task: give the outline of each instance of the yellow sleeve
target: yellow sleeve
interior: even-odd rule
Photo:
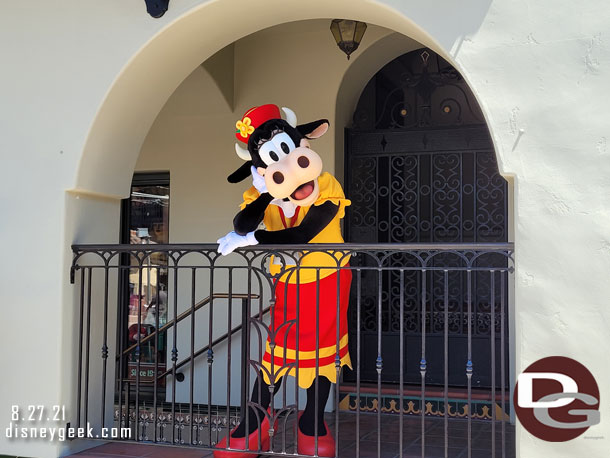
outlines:
[[[320,191],[319,197],[313,205],[317,206],[329,201],[336,205],[339,205],[339,210],[337,216],[342,219],[345,215],[345,207],[351,205],[351,201],[345,197],[342,187],[335,177],[327,172],[323,172],[318,179]]]
[[[240,204],[240,210],[243,210],[246,206],[254,201],[258,198],[260,194],[253,185],[250,188],[243,193],[243,196],[244,202]]]

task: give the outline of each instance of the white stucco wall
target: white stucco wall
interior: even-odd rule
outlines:
[[[610,331],[610,284],[605,281],[610,268],[610,183],[608,90],[610,59],[607,34],[610,23],[610,11],[602,0],[580,3],[564,1],[418,0],[409,1],[312,0],[287,7],[279,0],[266,0],[255,3],[238,0],[171,0],[168,14],[156,21],[145,14],[143,2],[76,0],[45,2],[29,0],[3,5],[0,26],[2,69],[0,76],[0,151],[3,171],[0,225],[5,242],[2,270],[3,349],[0,360],[3,371],[0,413],[7,420],[12,404],[65,404],[69,410],[74,402],[74,315],[73,292],[68,279],[71,242],[117,242],[118,197],[125,196],[144,139],[161,108],[178,85],[206,58],[239,38],[275,24],[302,19],[349,17],[376,24],[412,37],[443,54],[462,72],[477,96],[491,128],[502,171],[515,176],[517,267],[515,291],[517,371],[542,357],[554,354],[575,358],[592,370],[602,391],[601,422],[585,435],[605,437],[598,440],[577,439],[563,444],[541,442],[518,427],[518,456],[523,457],[607,457],[609,441],[610,404],[604,401],[610,386],[610,370],[605,363]],[[0,453],[33,456],[56,456],[65,448],[42,441],[13,441],[0,436]]]

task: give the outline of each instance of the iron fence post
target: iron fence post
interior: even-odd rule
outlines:
[[[247,379],[248,363],[249,336],[248,321],[248,299],[242,297],[242,318],[241,322],[242,326],[241,355],[241,401],[240,408],[242,413],[246,412],[248,393]]]

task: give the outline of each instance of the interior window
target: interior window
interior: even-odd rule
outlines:
[[[138,342],[138,333],[142,339],[167,323],[167,255],[160,253],[155,253],[146,259],[139,269],[137,262],[132,256],[130,263],[134,267],[130,269],[127,283],[128,287],[128,295],[125,325],[126,329],[126,349]],[[169,214],[170,190],[168,173],[135,173],[132,184],[130,198],[125,202],[122,240],[125,243],[141,245],[154,244],[165,244],[169,242]],[[160,333],[155,353],[155,338],[143,343],[140,350],[140,383],[154,382],[154,366],[156,361],[159,371],[164,371],[166,366],[166,333]],[[128,356],[128,378],[135,380],[137,368],[134,350]]]

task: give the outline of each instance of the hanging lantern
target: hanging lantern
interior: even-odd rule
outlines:
[[[331,23],[330,29],[339,48],[347,55],[347,59],[349,60],[350,56],[358,47],[361,41],[367,27],[366,23],[352,20],[340,19],[333,19]]]

